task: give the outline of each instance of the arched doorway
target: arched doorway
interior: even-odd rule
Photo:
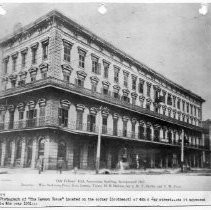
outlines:
[[[42,138],[39,140],[38,151],[38,158],[44,158],[44,154],[45,144],[45,140],[46,139]]]
[[[58,144],[58,159],[62,159],[62,160],[66,161],[66,146],[67,148],[66,141],[64,140],[60,140]]]
[[[11,161],[12,151],[12,140],[8,140],[10,141],[7,141],[6,146],[6,154],[5,165],[10,165]]]

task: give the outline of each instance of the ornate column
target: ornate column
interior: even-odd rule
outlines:
[[[3,167],[5,162],[6,150],[6,140],[5,139],[1,142],[2,146],[1,144],[2,148],[1,159],[0,167],[1,165]]]
[[[13,166],[14,166],[15,161],[15,157],[16,153],[15,155],[16,151],[16,143],[14,139],[13,138],[12,145],[12,149],[11,160],[10,165]]]
[[[37,138],[35,138],[33,139],[32,148],[32,155],[31,168],[34,168],[32,169],[36,168],[36,164],[38,153],[37,155],[38,151],[38,142]]]
[[[21,148],[21,155],[20,166],[23,167],[24,167],[25,159],[26,144],[26,139],[24,136],[21,141],[21,145],[22,143]]]

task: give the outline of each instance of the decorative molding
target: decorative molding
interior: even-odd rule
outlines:
[[[87,73],[83,72],[85,71],[80,70],[78,71],[77,72],[77,77],[83,80],[85,80],[85,79],[87,75]]]
[[[142,101],[146,100],[145,99],[145,96],[141,95],[140,97],[139,95],[139,100]]]
[[[39,42],[35,42],[37,43],[33,43],[30,47],[32,49],[37,49],[39,45]]]
[[[147,103],[151,103],[152,101],[152,99],[151,98],[147,98],[146,101]]]
[[[84,111],[85,107],[83,104],[77,104],[76,106],[76,110],[79,111]]]
[[[129,76],[130,73],[128,71],[124,70],[123,69],[123,73],[125,76]]]
[[[132,79],[137,80],[137,76],[133,74],[131,74]]]
[[[61,65],[63,73],[65,72],[66,74],[70,75],[73,69],[69,64],[67,64],[65,63]]]
[[[21,102],[21,103],[18,104],[17,107],[19,111],[24,111],[25,109],[25,104]]]
[[[60,104],[62,108],[69,109],[69,108],[71,104],[72,103],[68,100],[66,99],[62,99],[64,100],[60,100]]]
[[[48,69],[49,64],[45,62],[44,62],[40,64],[39,67],[39,68],[41,72],[45,72],[49,70]]]
[[[37,74],[38,68],[33,66],[28,70],[30,74],[30,75],[34,75]]]
[[[108,81],[104,81],[106,80],[102,81],[103,86],[105,87],[106,85],[107,89],[110,85],[110,82]]]
[[[20,51],[22,55],[23,54],[27,54],[28,50],[28,47],[26,47]]]
[[[13,105],[8,105],[7,109],[12,112],[13,111],[15,110],[15,106]]]
[[[130,92],[128,89],[122,89],[123,95],[124,96],[128,96]]]
[[[30,109],[34,109],[36,105],[35,101],[32,100],[28,102],[27,105],[29,108]]]
[[[11,55],[12,59],[17,59],[19,52],[17,51],[15,52]]]
[[[96,107],[91,107],[90,110],[90,114],[95,115],[96,115],[98,110],[97,109]]]
[[[98,84],[99,80],[100,79],[96,76],[92,76],[90,77],[91,83],[96,84]]]
[[[6,106],[1,104],[0,107],[0,111],[6,111]]]
[[[120,87],[119,85],[114,85],[113,88],[114,92],[119,93]]]
[[[132,122],[134,125],[137,121],[137,119],[136,118],[132,118]]]
[[[16,81],[17,79],[17,74],[11,74],[10,73],[9,78],[11,81]]]
[[[144,84],[145,82],[145,80],[141,78],[139,78],[139,83]]]
[[[127,116],[123,116],[122,119],[123,121],[127,122],[129,119],[129,117]]]
[[[86,55],[88,51],[88,50],[85,49],[79,46],[77,47],[79,55],[80,53],[84,53],[83,54],[85,57]]]
[[[131,95],[131,97],[136,99],[138,95],[136,92],[132,92]]]
[[[139,123],[139,125],[143,126],[147,124],[146,123],[144,120],[140,120]]]
[[[10,56],[9,55],[7,56],[4,58],[3,57],[3,62],[7,62],[8,64]]]
[[[67,44],[71,46],[72,48],[73,44],[73,43],[65,39],[62,39],[63,43],[63,44]]]
[[[48,45],[49,43],[49,37],[47,37],[41,40],[42,45]]]
[[[42,107],[46,106],[46,99],[44,98],[42,98],[38,100],[38,103],[40,107]]]
[[[114,119],[118,119],[119,118],[119,114],[118,113],[114,113],[113,116]]]

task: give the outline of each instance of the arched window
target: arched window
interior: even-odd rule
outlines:
[[[58,159],[61,159],[61,157],[64,161],[66,158],[66,142],[64,140],[60,140],[58,144]]]
[[[21,142],[22,144],[21,139],[18,139],[16,143],[16,159],[22,158],[21,157],[21,151],[22,147]]]
[[[168,139],[169,143],[172,143],[172,135],[171,131],[168,131]]]
[[[146,130],[146,134],[147,136],[146,135],[147,140],[151,140],[151,128],[149,127],[148,126]]]
[[[139,125],[139,138],[141,139],[145,139],[144,132],[144,126],[143,125]]]
[[[42,137],[39,141],[39,146],[38,153],[38,157],[43,156],[44,156],[44,151],[45,143],[45,139],[43,138]]]
[[[157,129],[155,129],[154,133],[155,137],[155,141],[159,141],[160,139],[160,131],[158,127]]]

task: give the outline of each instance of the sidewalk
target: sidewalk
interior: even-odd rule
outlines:
[[[140,174],[145,175],[156,175],[173,174],[183,174],[200,175],[211,176],[211,169],[205,168],[192,168],[191,171],[185,171],[182,173],[180,168],[172,169],[173,168],[159,169],[150,169],[152,168],[144,170],[145,169],[135,169],[121,170],[117,170],[101,169],[99,173],[100,174],[115,174],[136,175]],[[38,170],[37,169],[25,168],[0,168],[0,174],[38,174]],[[62,171],[62,174],[96,174],[95,170],[88,170],[78,169],[77,171],[71,170],[66,170]],[[45,170],[41,173],[44,174],[59,174],[59,171],[55,170]]]

